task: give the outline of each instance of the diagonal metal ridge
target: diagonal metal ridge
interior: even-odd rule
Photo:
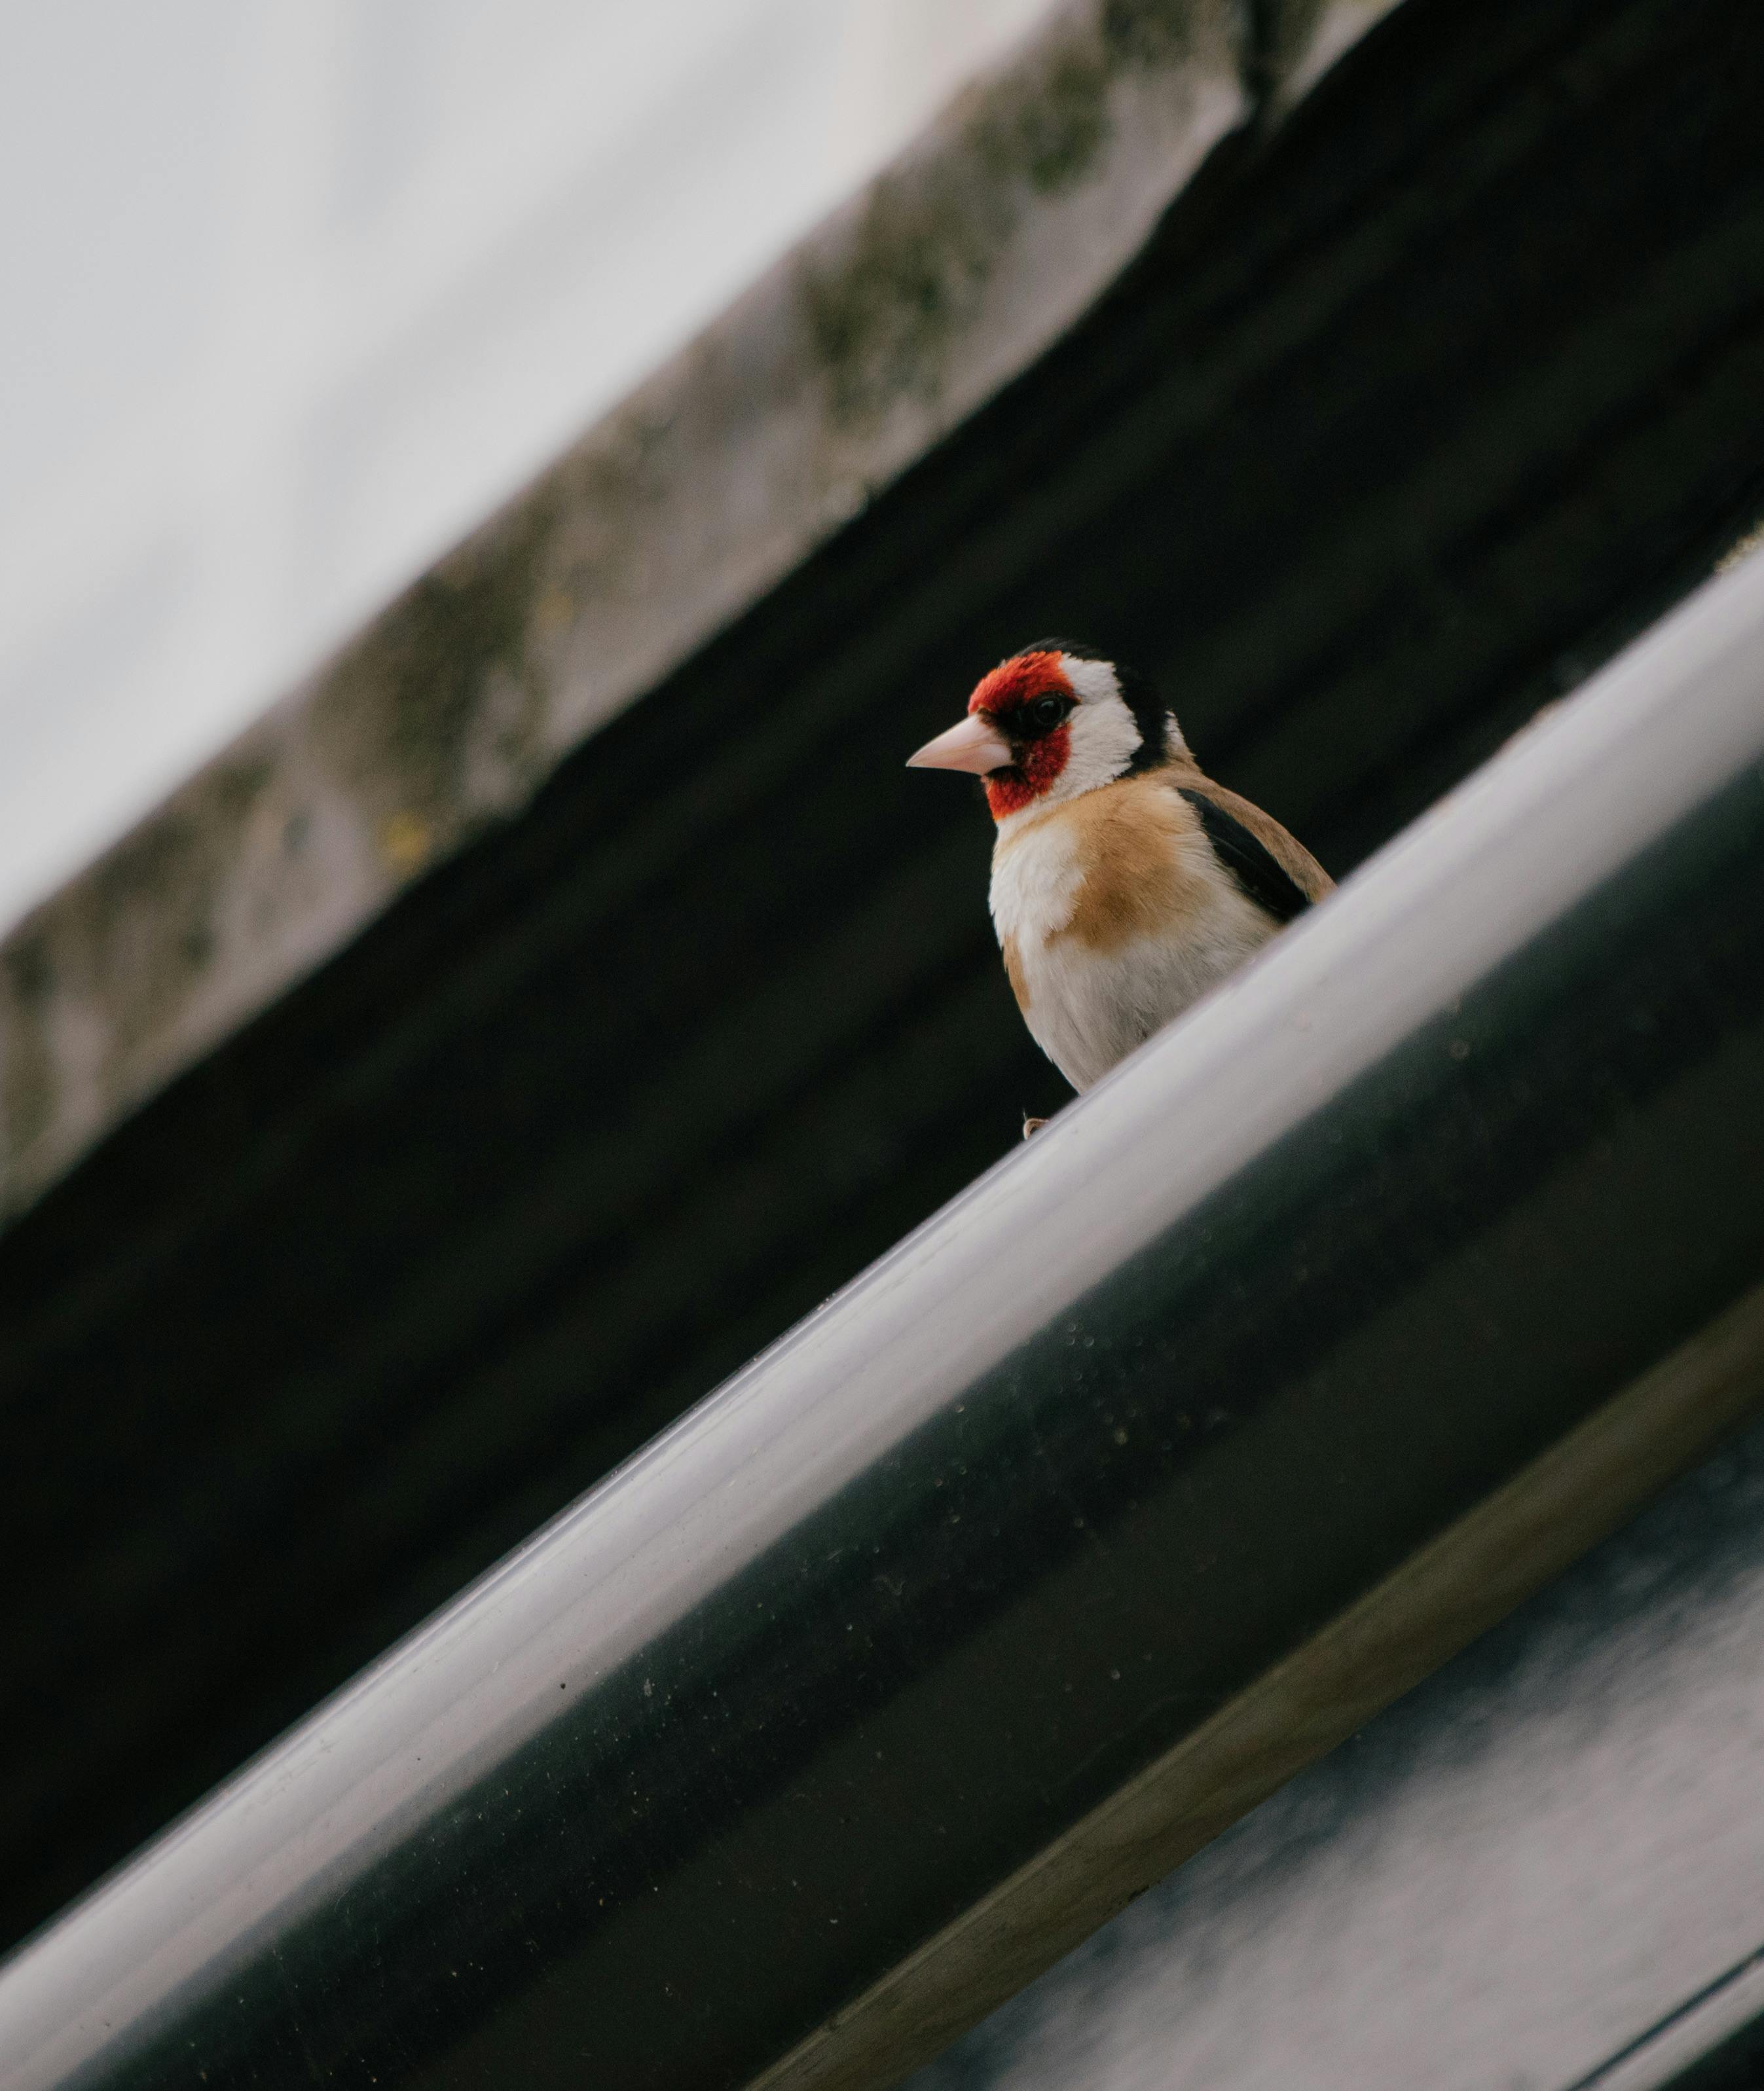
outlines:
[[[422,2085],[608,2080],[635,2086],[880,2086],[904,2072],[1563,1567],[1764,1399],[1764,561],[1710,584],[1374,859],[1248,968],[548,1527],[0,1969],[6,2091],[161,2082],[197,2059],[209,2083],[249,2082],[276,2054]]]

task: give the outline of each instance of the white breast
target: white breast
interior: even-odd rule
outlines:
[[[1075,835],[1062,821],[1042,819],[1023,828],[1017,826],[1020,815],[1002,828],[994,849],[990,896],[990,910],[999,940],[1012,939],[1020,952],[1042,945],[1068,925],[1084,879]]]
[[[1029,1002],[1024,1015],[1032,1036],[1077,1089],[1082,1091],[1240,965],[1274,933],[1275,925],[1225,874],[1200,834],[1183,837],[1171,881],[1181,897],[1170,909],[1168,933],[1100,949],[1068,931],[1085,882],[1076,838],[1056,818],[1000,838],[992,870],[991,910],[1001,944],[1010,939]]]

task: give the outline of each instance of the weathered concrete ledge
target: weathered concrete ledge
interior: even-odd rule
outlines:
[[[1067,0],[1007,63],[969,86],[911,150],[782,261],[704,334],[94,865],[26,918],[0,946],[0,1222],[17,1214],[133,1107],[344,943],[436,860],[520,806],[570,750],[701,645],[1051,343],[1116,276],[1213,147],[1232,129],[1289,105],[1395,0]]]

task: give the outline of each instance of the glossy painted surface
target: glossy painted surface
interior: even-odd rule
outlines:
[[[0,1972],[5,2086],[340,2084],[716,2086],[750,2076],[1071,1826],[1464,1511],[1728,1304],[1764,1268],[1764,565],[1708,589],[1278,942],[1267,955],[593,1494]]]

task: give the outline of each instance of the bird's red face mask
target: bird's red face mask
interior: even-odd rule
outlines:
[[[1064,769],[1072,751],[1067,719],[1078,702],[1055,653],[1036,653],[1013,657],[984,677],[970,697],[966,719],[928,744],[909,758],[908,766],[940,767],[967,770],[981,775],[993,817],[1000,821],[1047,794]]]

